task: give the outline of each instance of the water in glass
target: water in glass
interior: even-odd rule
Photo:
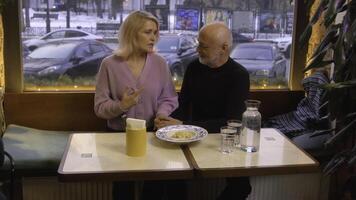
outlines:
[[[229,154],[229,153],[233,152],[234,146],[235,136],[237,132],[236,128],[231,127],[227,126],[222,126],[220,130],[221,138],[221,143],[220,148],[221,152],[225,154]]]
[[[237,134],[235,136],[234,146],[236,147],[240,147],[240,136],[241,128],[242,124],[240,120],[232,119],[227,121],[227,125],[230,127],[236,128],[237,130]]]

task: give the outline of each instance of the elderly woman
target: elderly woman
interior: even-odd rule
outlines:
[[[173,110],[177,109],[178,103],[177,96],[166,61],[154,51],[154,47],[159,37],[159,22],[152,14],[142,11],[133,11],[125,20],[121,26],[119,32],[119,47],[112,55],[104,59],[101,65],[97,78],[94,109],[97,116],[108,120],[107,125],[109,130],[120,131],[124,130],[124,118],[127,117],[146,120],[148,130],[153,129],[153,120],[159,116],[169,116]]]

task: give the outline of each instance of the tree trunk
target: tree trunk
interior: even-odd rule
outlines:
[[[118,12],[121,14],[119,15],[122,16],[123,8],[123,0],[112,0],[111,3],[111,18],[115,20],[116,20],[117,16],[116,18]],[[119,17],[121,18],[123,17],[121,17]],[[121,19],[120,20],[121,22]]]
[[[159,0],[150,0],[150,5],[157,5],[158,1]]]
[[[25,6],[24,4],[25,10],[25,25],[26,27],[30,27],[30,23],[29,8],[29,0],[25,0],[24,2]]]
[[[70,28],[70,2],[69,1],[71,0],[67,0],[66,3],[66,28]]]
[[[50,18],[49,13],[50,15],[49,10],[49,0],[46,0],[46,33],[49,33],[51,31],[50,22]]]
[[[99,18],[103,18],[102,4],[102,0],[95,0],[96,7],[97,15]]]

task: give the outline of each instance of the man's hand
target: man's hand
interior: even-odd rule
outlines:
[[[156,128],[160,128],[171,125],[178,125],[183,124],[182,121],[175,119],[171,117],[159,115],[157,116],[156,117],[154,121],[155,125]]]
[[[141,88],[137,90],[136,91],[130,88],[126,88],[122,97],[121,102],[121,109],[123,110],[127,110],[138,103],[139,97],[143,89],[144,88]]]

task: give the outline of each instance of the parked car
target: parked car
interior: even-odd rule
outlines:
[[[22,45],[22,53],[23,57],[26,57],[30,52],[29,48],[25,45],[23,43]]]
[[[50,7],[50,11],[54,12],[65,11],[69,8],[71,10],[75,12],[87,12],[86,9],[76,6],[78,5],[74,2],[76,1],[67,1],[69,2],[68,7],[67,9],[67,3],[64,3],[60,1],[54,1],[51,8]],[[48,9],[44,9],[45,11]]]
[[[280,77],[284,78],[285,76],[287,64],[285,57],[279,52],[277,45],[273,43],[263,42],[255,42],[251,43],[246,43],[237,45],[233,50],[230,55],[233,59],[245,67],[252,76],[261,77],[266,77],[271,78]]]
[[[181,79],[185,72],[187,65],[194,59],[198,57],[196,49],[197,45],[197,41],[194,35],[182,34],[167,34],[159,36],[161,37],[156,46],[158,54],[160,54],[166,59],[174,80],[175,79]]]
[[[290,58],[292,43],[292,37],[288,36],[286,37],[281,37],[273,39],[274,43],[275,41],[277,45],[279,49],[279,50],[285,54],[286,58]]]
[[[67,7],[65,3],[59,2],[54,2],[51,9],[49,10],[52,11],[63,11],[67,10]]]
[[[280,52],[284,53],[284,54],[286,58],[290,58],[291,49],[292,45],[292,38],[289,36],[285,37],[281,37],[272,39],[255,39],[254,42],[270,42],[275,43],[278,47],[280,51]]]
[[[61,30],[52,31],[37,39],[24,40],[26,41],[22,42],[28,47],[30,51],[32,51],[40,46],[45,44],[49,42],[67,40],[72,40],[85,39],[103,41],[103,37],[102,36],[98,36],[78,29],[59,29]]]
[[[234,31],[232,33],[233,39],[233,43],[236,44],[251,42],[253,42],[253,39],[249,37],[243,35]]]
[[[90,76],[96,75],[100,66],[102,59],[111,54],[112,50],[102,43],[94,40],[80,40],[76,41],[68,40],[67,41],[51,42],[36,49],[25,58],[24,63],[24,75],[39,78],[57,78],[62,75],[67,75],[71,77]]]

